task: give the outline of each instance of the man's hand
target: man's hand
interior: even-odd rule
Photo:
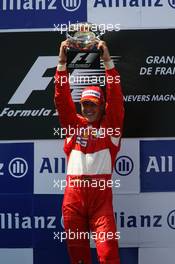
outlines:
[[[60,64],[64,65],[67,61],[67,57],[66,50],[69,46],[69,40],[64,40],[66,41],[61,42],[61,45],[59,51],[59,64]]]
[[[105,62],[107,62],[111,60],[110,54],[107,46],[105,41],[99,41],[97,45],[97,49],[101,49],[102,50],[101,59]]]

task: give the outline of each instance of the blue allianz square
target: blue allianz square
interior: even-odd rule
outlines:
[[[0,143],[0,193],[33,193],[34,169],[34,144],[32,143]]]
[[[63,195],[37,195],[35,194],[33,200],[34,198],[34,206],[33,211],[35,216],[41,217],[38,222],[38,224],[35,223],[34,236],[34,245],[33,243],[34,248],[55,248],[58,250],[65,246],[66,243],[65,240],[61,242],[61,241],[57,235],[59,231],[59,234],[64,231],[62,220],[62,203]]]
[[[32,248],[33,244],[33,230],[32,232],[33,226],[33,198],[31,194],[25,194],[27,195],[19,194],[0,194],[0,248]]]
[[[120,258],[121,262],[121,264],[128,264],[126,263],[133,264],[138,264],[138,248],[120,248],[119,251]]]
[[[59,24],[68,24],[68,22],[74,23],[78,22],[87,21],[87,0],[62,0],[56,1],[58,0],[26,1],[18,1],[15,0],[11,1],[3,1],[0,5],[0,14],[1,18],[0,23],[0,29],[8,29],[37,28],[50,28],[53,32],[54,28],[54,24],[58,25]],[[21,3],[17,5],[17,2]],[[10,7],[10,2],[12,3]]]
[[[175,171],[174,165],[175,167],[175,140],[146,140],[144,141],[140,141],[140,166],[141,188],[141,192],[164,192],[175,191],[175,179],[174,175]]]

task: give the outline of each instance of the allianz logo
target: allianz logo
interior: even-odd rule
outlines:
[[[6,11],[7,10],[49,10],[56,10],[58,9],[57,2],[59,1],[55,0],[1,0],[0,5],[0,10]],[[81,0],[58,0],[61,1],[62,7],[64,9],[67,11],[71,12],[75,11],[79,8],[81,4]]]
[[[28,164],[26,160],[20,157],[16,157],[11,160],[10,161],[8,165],[8,171],[10,175],[16,178],[21,178],[25,176],[27,174],[28,170]],[[0,161],[0,175],[5,175],[5,170],[6,170],[5,168],[7,164],[7,162],[1,163]]]
[[[114,170],[117,171],[115,172],[121,176],[127,176],[131,174],[134,169],[134,163],[132,159],[130,158],[132,157],[126,156],[119,156],[115,162],[114,166]]]
[[[110,7],[134,7],[163,7],[163,1],[161,0],[94,0],[93,8],[94,7],[102,7],[106,8]],[[169,5],[172,7],[170,3],[171,2],[175,1],[173,0],[169,0]]]
[[[116,213],[115,211],[115,217],[117,224],[118,227],[123,228],[128,228],[145,227],[149,227],[147,228],[156,227],[162,227],[162,215],[147,215],[149,214],[143,215],[128,215],[124,212]]]
[[[56,2],[58,0],[2,0],[1,4],[0,5],[0,10],[27,10],[55,10],[57,9]]]
[[[43,229],[55,229],[56,227],[56,217],[54,216],[21,216],[20,213],[16,212],[17,213],[0,213],[0,229]]]
[[[158,214],[150,215],[152,214],[141,214],[133,215],[127,214],[127,213],[122,211],[120,212],[115,212],[115,219],[118,227],[121,228],[140,228],[138,227],[144,228],[161,227],[164,225],[166,225],[171,229],[175,230],[175,210],[171,210],[166,216],[166,214],[162,215]]]
[[[42,157],[40,165],[39,173],[51,173],[49,174],[56,173],[65,173],[66,171],[66,161],[65,157],[55,157],[51,158],[47,157]]]
[[[146,169],[146,173],[152,173],[150,172],[159,173],[163,173],[165,172],[172,173],[174,168],[174,157],[172,156],[165,156],[161,155],[163,156],[148,156],[148,159]]]

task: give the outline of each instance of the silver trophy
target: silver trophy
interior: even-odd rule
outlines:
[[[99,26],[96,25],[96,24],[85,22],[86,23],[82,23],[70,24],[66,36],[67,38],[70,42],[70,48],[81,51],[91,51],[95,49],[96,49],[97,44],[101,37],[102,33],[100,30]]]
[[[97,49],[97,46],[103,33],[101,32],[99,27],[95,24],[84,22],[86,23],[82,23],[70,24],[68,29],[66,33],[66,36],[69,41],[69,48],[67,49],[68,55],[68,68],[77,69],[100,68],[100,50]]]

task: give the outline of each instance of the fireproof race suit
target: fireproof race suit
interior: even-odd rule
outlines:
[[[68,236],[67,241],[71,264],[76,264],[80,263],[87,264],[91,264],[91,257],[88,233],[91,231],[96,244],[98,259],[100,264],[119,264],[118,243],[116,233],[117,234],[112,202],[112,185],[111,175],[117,153],[120,147],[120,143],[121,133],[118,133],[118,128],[122,129],[123,119],[124,115],[123,98],[120,85],[117,80],[119,75],[112,63],[112,67],[106,67],[106,80],[111,80],[107,82],[106,95],[106,102],[105,113],[99,122],[90,123],[82,116],[76,113],[76,109],[72,99],[68,79],[68,74],[66,70],[60,70],[57,68],[55,76],[55,103],[59,116],[60,123],[63,128],[89,128],[88,132],[95,128],[97,132],[89,133],[83,130],[83,133],[68,134],[65,140],[64,149],[67,156],[68,163],[67,170],[67,185],[65,191],[62,209],[63,215],[64,226],[67,233],[77,235],[73,237]],[[88,186],[75,184],[84,179],[88,181]],[[106,188],[100,188],[100,179],[111,184],[106,184]],[[100,128],[109,129],[110,133],[105,133],[101,134]],[[65,80],[67,77],[67,82],[61,83],[61,78]],[[70,181],[74,179],[74,184]],[[105,239],[101,236],[105,234]]]

